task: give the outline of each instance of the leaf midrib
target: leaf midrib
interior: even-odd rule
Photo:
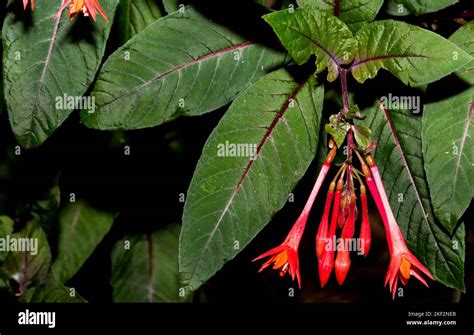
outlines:
[[[208,248],[210,243],[218,229],[230,207],[232,204],[235,197],[239,191],[245,179],[248,175],[254,163],[258,158],[262,148],[270,137],[271,134],[275,129],[280,120],[281,120],[288,109],[292,100],[293,100],[307,82],[309,78],[298,84],[296,88],[290,93],[279,111],[266,131],[257,147],[255,155],[248,163],[240,179],[230,197],[219,218],[206,241],[202,249],[189,278],[189,283],[188,285],[192,283],[194,276],[202,261],[205,252]]]
[[[206,60],[211,59],[215,57],[219,57],[230,52],[240,49],[244,49],[255,44],[254,42],[248,41],[214,52],[210,53],[187,62],[174,67],[163,73],[157,75],[151,79],[145,82],[140,85],[126,91],[103,104],[102,107],[109,105],[122,98],[130,94],[135,91],[138,91],[157,81],[158,81],[167,76],[175,73]]]

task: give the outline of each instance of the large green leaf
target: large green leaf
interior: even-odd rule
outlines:
[[[471,22],[463,26],[456,31],[449,39],[449,40],[457,45],[473,57],[474,57],[474,21]],[[458,75],[469,84],[474,85],[474,58],[470,62],[457,72]]]
[[[358,45],[356,55],[351,69],[354,77],[357,81],[362,83],[366,80],[375,77],[380,68],[388,70],[405,84],[412,86],[419,86],[430,83],[460,69],[473,59],[468,54],[453,43],[434,33],[403,22],[388,20],[369,23],[355,34]]]
[[[31,221],[20,231],[9,236],[9,243],[4,243],[9,249],[8,254],[0,270],[0,276],[10,283],[15,282],[18,286],[18,290],[20,294],[24,293],[26,289],[30,284],[35,283],[42,284],[46,279],[49,271],[51,259],[51,253],[47,238],[40,225],[36,221]]]
[[[31,289],[27,290],[20,300],[20,302],[27,303],[83,303],[87,301],[75,292],[75,290],[56,283],[50,281],[46,284],[33,287]]]
[[[384,111],[378,107],[366,110],[367,119],[359,122],[371,128],[378,146],[375,152],[375,159],[380,172],[394,213],[410,248],[423,264],[429,268],[436,280],[450,287],[464,290],[465,231],[463,224],[458,227],[452,236],[442,229],[435,220],[430,202],[430,196],[423,165],[421,136],[422,124],[421,117],[412,116],[408,111],[391,110],[390,115],[394,132],[396,132],[399,144],[395,140],[391,128]]]
[[[61,1],[36,1],[35,9],[31,14],[31,24],[26,18],[26,14],[12,12],[8,14],[3,27],[3,37],[4,55],[3,60],[5,97],[11,125],[19,143],[26,148],[36,147],[43,143],[54,130],[59,127],[74,109],[67,104],[56,104],[64,101],[64,94],[71,99],[79,98],[83,95],[94,78],[102,59],[111,24],[99,17],[94,23],[88,18],[77,17],[72,23],[65,12],[60,19],[53,18],[60,7]],[[101,3],[110,20],[113,18],[117,0],[109,0]]]
[[[72,277],[77,272],[90,256],[101,241],[111,228],[114,220],[114,215],[110,213],[97,210],[84,202],[80,201],[78,202],[69,204],[60,214],[59,219],[59,226],[60,230],[58,246],[58,255],[52,266],[52,271],[55,278],[58,282],[63,283]]]
[[[121,0],[117,12],[118,22],[118,26],[120,30],[120,37],[122,44],[140,32],[159,18],[163,16],[162,10],[158,0]]]
[[[423,153],[425,161],[425,169],[435,215],[450,232],[454,230],[458,221],[471,202],[471,197],[474,197],[474,135],[472,115],[474,110],[474,87],[462,93],[444,100],[426,105],[423,114],[423,127],[422,131]]]
[[[97,110],[94,114],[82,113],[82,120],[89,127],[101,129],[134,129],[155,126],[182,115],[197,115],[212,111],[223,106],[235,98],[237,94],[268,71],[282,65],[285,59],[284,54],[247,40],[228,29],[210,21],[191,7],[187,7],[184,13],[177,12],[158,20],[132,39],[110,57],[102,69],[92,94],[96,97]]]
[[[295,185],[305,172],[315,155],[317,148],[323,98],[323,88],[316,85],[314,76],[307,82],[295,82],[294,78],[285,70],[279,70],[264,77],[237,98],[209,137],[197,166],[188,192],[183,215],[183,225],[180,238],[179,262],[182,282],[186,287],[186,293],[190,293],[206,281],[228,261],[237,255],[271,219],[274,214],[283,206]]]
[[[173,302],[182,301],[179,290],[178,265],[178,246],[180,226],[176,224],[161,229],[151,234],[127,236],[116,244],[112,253],[112,266],[111,285],[113,289],[113,302]]]
[[[331,14],[340,18],[344,22],[345,22],[351,31],[355,32],[361,28],[365,23],[373,21],[381,7],[383,3],[383,0],[327,0],[329,1],[321,0],[297,0],[298,5],[301,7],[313,7],[321,11]]]
[[[264,15],[263,18],[270,24],[277,35],[291,55],[297,64],[302,64],[308,61],[311,55],[316,55],[317,74],[328,68],[328,73],[327,80],[334,81],[338,76],[338,66],[344,64],[348,64],[353,60],[356,44],[351,32],[343,22],[330,14],[324,13],[313,7],[307,7],[294,10],[290,9],[280,11]]]
[[[435,12],[450,6],[458,2],[460,0],[388,0],[387,5],[387,11],[390,15],[399,16],[404,16],[412,14],[419,15]]]

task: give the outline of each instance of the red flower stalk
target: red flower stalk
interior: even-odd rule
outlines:
[[[259,273],[272,264],[274,270],[280,269],[280,276],[284,276],[288,271],[293,281],[297,277],[298,285],[301,289],[301,280],[299,270],[298,249],[306,224],[311,208],[315,200],[320,188],[326,177],[337,150],[335,146],[334,146],[328,155],[325,162],[322,167],[309,197],[301,213],[286,238],[281,245],[266,252],[254,259],[254,261],[267,257],[271,257],[261,266]]]
[[[335,235],[336,231],[339,212],[339,208],[342,194],[344,174],[345,174],[345,167],[343,167],[342,173],[337,183],[334,201],[329,229],[327,236],[327,242],[325,246],[322,255],[318,259],[318,263],[319,275],[321,287],[325,286],[332,272],[334,265],[334,252],[336,247],[335,242]]]
[[[346,244],[353,236],[355,231],[355,227],[356,213],[355,205],[356,199],[355,194],[352,194],[350,203],[349,208],[349,212],[348,219],[344,226],[341,233],[342,245],[339,245],[335,263],[335,273],[339,286],[343,284],[350,268],[351,263],[350,258],[350,251]]]
[[[389,289],[394,299],[398,283],[398,278],[405,286],[411,274],[427,287],[429,286],[422,276],[424,273],[429,279],[434,279],[429,271],[411,252],[408,248],[390,206],[378,169],[372,156],[367,155],[367,158],[379,198],[381,205],[378,209],[383,211],[386,215],[381,215],[385,228],[391,259],[388,271],[385,280],[385,286],[389,283]]]
[[[103,16],[106,21],[108,21],[108,19],[98,0],[63,0],[63,4],[56,15],[56,18],[59,18],[64,10],[69,6],[68,14],[71,20],[78,14],[82,12],[84,16],[91,16],[95,22],[98,11]]]
[[[371,231],[369,219],[367,199],[366,190],[365,186],[361,184],[360,189],[360,198],[362,210],[362,220],[360,232],[361,248],[361,252],[363,256],[367,256],[370,249],[371,243]]]
[[[23,0],[24,9],[26,10],[26,8],[29,2],[31,2],[31,7],[33,11],[35,6],[34,0]]]

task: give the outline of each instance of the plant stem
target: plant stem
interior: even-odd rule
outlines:
[[[345,116],[349,111],[349,101],[347,85],[347,69],[341,68],[340,67],[341,86],[343,102],[343,115]]]

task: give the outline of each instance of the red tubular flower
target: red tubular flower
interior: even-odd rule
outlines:
[[[316,237],[316,252],[318,259],[322,255],[326,242],[327,244],[328,232],[328,223],[330,208],[332,203],[333,195],[334,197],[335,182],[331,182],[330,186],[327,194],[325,206],[323,214],[318,230]]]
[[[361,252],[363,256],[367,256],[371,245],[371,232],[369,219],[367,199],[366,190],[365,186],[361,184],[360,193],[360,198],[362,210],[362,220],[360,234],[361,248]]]
[[[318,259],[318,266],[321,288],[325,286],[328,281],[333,269],[334,265],[334,252],[336,247],[335,242],[335,235],[336,231],[339,212],[340,201],[342,196],[343,182],[345,170],[343,170],[342,174],[338,181],[334,198],[334,202],[328,234],[327,233],[328,242],[325,246],[322,255]]]
[[[103,16],[106,21],[109,21],[104,11],[100,5],[98,0],[63,0],[63,4],[56,15],[56,18],[59,18],[64,10],[65,10],[67,6],[71,6],[69,8],[68,15],[72,20],[78,13],[82,12],[84,16],[92,16],[93,19],[96,20],[97,12],[98,12]]]
[[[350,258],[350,251],[346,243],[351,240],[354,234],[355,230],[355,225],[356,215],[355,204],[356,198],[354,194],[352,194],[350,203],[349,208],[349,214],[347,222],[345,224],[341,234],[342,246],[338,246],[338,250],[335,263],[335,272],[336,278],[339,284],[342,285],[349,271],[351,263]]]
[[[31,6],[32,10],[34,10],[34,6],[35,6],[34,0],[23,0],[24,9],[26,10],[26,8],[29,2],[31,2]]]
[[[325,162],[322,167],[309,197],[300,215],[284,241],[281,245],[268,251],[254,259],[254,261],[267,257],[270,257],[262,266],[259,271],[260,272],[272,264],[275,270],[279,269],[281,277],[288,272],[293,280],[297,277],[298,285],[301,289],[301,280],[299,270],[298,249],[306,224],[311,208],[315,200],[320,188],[326,177],[330,167],[330,165],[334,158],[336,153],[336,147],[333,147],[327,157]]]
[[[434,279],[429,271],[411,252],[408,248],[392,211],[377,167],[372,157],[368,154],[367,158],[379,198],[382,208],[378,208],[385,213],[382,217],[386,232],[391,259],[388,271],[385,280],[385,285],[389,284],[389,289],[394,299],[398,283],[398,278],[405,286],[411,274],[426,286],[429,286],[421,274],[425,274],[429,279]]]

